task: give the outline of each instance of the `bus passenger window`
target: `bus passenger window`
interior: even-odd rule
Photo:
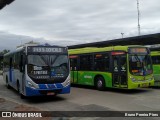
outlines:
[[[121,56],[121,61],[120,59],[121,64],[120,62],[121,70],[121,71],[125,72],[126,70],[127,65],[126,64],[126,56]]]
[[[93,70],[93,65],[92,62],[93,64],[93,59],[92,55],[83,55],[81,56],[80,57],[80,70]]]
[[[94,59],[94,66],[96,67],[94,67],[96,71],[109,71],[109,62],[110,64],[109,59],[109,55],[107,54],[95,54]]]

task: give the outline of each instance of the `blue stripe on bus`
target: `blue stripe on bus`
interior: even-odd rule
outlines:
[[[58,89],[56,88],[61,89],[63,88],[63,87],[61,83],[56,83],[58,84],[39,84],[39,88],[42,89]]]
[[[9,79],[11,83],[12,81],[12,69],[9,69]]]
[[[70,93],[70,84],[69,86],[62,88],[64,87],[52,89],[40,89],[42,88],[38,89],[34,89],[27,87],[26,88],[26,96],[41,96],[44,94],[40,94],[40,92],[38,91],[45,90],[57,90],[61,89],[61,92],[57,94],[65,94]],[[41,85],[43,84],[39,85],[42,87],[43,86],[44,88],[45,84],[43,85]],[[59,83],[58,86],[60,85]]]

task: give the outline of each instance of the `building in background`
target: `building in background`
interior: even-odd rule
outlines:
[[[11,4],[14,0],[0,0],[0,10],[6,6],[7,5]]]

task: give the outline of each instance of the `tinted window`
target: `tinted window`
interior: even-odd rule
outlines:
[[[93,63],[92,65],[93,61],[93,56],[91,55],[83,55],[81,56],[80,57],[80,70],[87,70],[85,71],[93,70]]]
[[[94,56],[94,60],[95,70],[98,71],[109,71],[109,63],[110,65],[109,60],[109,55],[107,54],[95,54]]]
[[[70,58],[70,66],[71,70],[78,70],[78,65],[77,60],[78,62],[78,57],[76,58]]]
[[[129,58],[130,72],[134,75],[145,75],[152,74],[152,70],[151,57],[148,55],[138,55],[134,54],[136,55],[130,55]]]
[[[160,56],[152,56],[152,63],[155,64],[160,64]]]

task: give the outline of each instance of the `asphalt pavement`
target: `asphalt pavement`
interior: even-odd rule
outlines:
[[[71,89],[71,94],[59,95],[55,97],[33,97],[25,99],[21,99],[19,95],[15,90],[6,88],[5,83],[2,76],[0,76],[0,98],[3,99],[14,102],[19,104],[24,105],[31,107],[34,107],[39,110],[46,111],[160,111],[160,103],[159,105],[160,99],[160,88],[144,88],[133,90],[129,90],[111,89],[107,89],[104,91],[99,91],[93,88],[94,87],[84,86],[72,86]],[[3,109],[0,105],[0,110],[4,110],[4,106]],[[99,118],[94,118],[97,119],[101,119]],[[72,119],[74,119],[73,116]],[[100,118],[103,119],[105,118]],[[158,118],[153,118],[156,119]]]

